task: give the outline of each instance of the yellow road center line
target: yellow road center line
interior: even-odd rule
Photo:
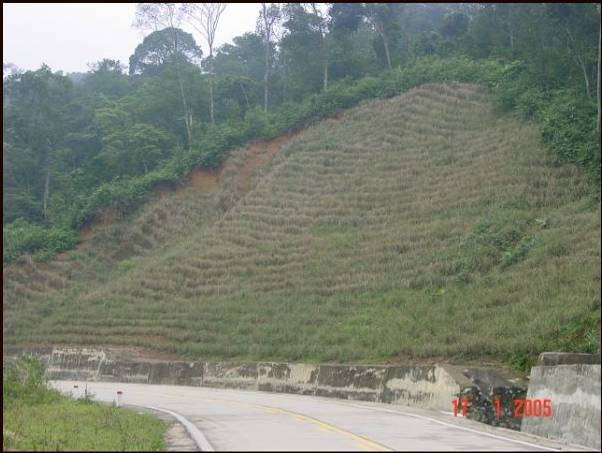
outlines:
[[[243,402],[219,398],[201,396],[200,399],[235,405],[245,406],[259,408],[265,411],[275,414],[277,413],[286,415],[302,422],[314,424],[319,427],[321,431],[331,432],[335,432],[351,438],[357,443],[359,448],[365,451],[394,451],[385,446],[356,434],[350,432],[308,416],[291,411],[275,407],[262,405],[257,403]],[[154,393],[154,396],[160,396],[168,398],[173,401],[174,395],[162,393]]]
[[[202,397],[203,399],[216,401],[239,405],[255,407],[260,408],[271,413],[278,413],[287,415],[300,421],[313,424],[319,427],[321,431],[331,432],[335,432],[351,438],[355,441],[362,450],[369,451],[393,451],[385,446],[353,433],[342,429],[335,426],[311,417],[291,411],[279,408],[254,403],[233,401],[219,398],[212,398]]]
[[[362,450],[371,451],[392,451],[392,450],[382,445],[358,435],[311,417],[294,412],[282,409],[276,409],[282,413],[291,416],[299,420],[314,424],[318,426],[322,430],[338,433],[354,439],[359,445]],[[256,405],[260,407],[266,407],[261,405]]]

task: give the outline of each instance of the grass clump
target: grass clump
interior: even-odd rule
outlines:
[[[44,378],[44,366],[35,358],[21,357],[14,363],[5,365],[3,376],[3,450],[22,451],[160,451],[164,449],[163,436],[166,428],[160,420],[148,415],[141,415],[129,410],[103,405],[88,398],[80,400],[73,400],[48,387]]]

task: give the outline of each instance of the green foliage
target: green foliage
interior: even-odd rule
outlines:
[[[17,401],[31,405],[46,404],[54,402],[60,399],[58,392],[47,389],[47,381],[44,375],[45,371],[45,366],[36,358],[23,355],[16,359],[14,363],[10,363],[5,368],[3,372],[3,406],[11,406]]]
[[[600,314],[598,309],[597,314],[590,314],[585,317],[573,320],[561,326],[558,330],[550,345],[551,349],[569,352],[600,353],[599,329],[600,325]]]
[[[549,102],[543,110],[542,140],[560,161],[574,163],[586,168],[592,172],[596,172],[598,178],[600,173],[600,146],[595,129],[596,113],[596,105],[590,100],[578,95],[571,90],[556,92],[551,102]]]
[[[536,245],[537,241],[535,237],[531,236],[526,236],[521,239],[515,246],[505,252],[504,253],[501,263],[501,268],[504,269],[514,264],[523,260],[527,255],[530,250]]]
[[[130,75],[137,74],[157,74],[160,70],[162,65],[168,63],[176,61],[189,62],[198,62],[202,56],[202,52],[191,34],[184,31],[178,28],[168,28],[155,31],[146,36],[141,44],[137,46],[129,61],[129,67]]]
[[[536,365],[537,359],[537,355],[532,353],[517,353],[512,355],[511,355],[508,361],[511,366],[519,371],[528,374],[531,368]]]
[[[124,273],[129,271],[135,267],[134,263],[130,260],[127,259],[122,261],[118,264],[118,269],[120,273]]]
[[[29,222],[78,227],[90,221],[104,208],[128,209],[146,200],[146,193],[159,184],[178,185],[189,171],[198,166],[218,168],[230,150],[253,141],[275,138],[278,134],[297,130],[368,99],[392,97],[425,83],[475,83],[490,87],[495,106],[501,111],[511,111],[523,118],[542,122],[542,140],[559,162],[576,164],[586,169],[599,192],[600,148],[595,129],[594,81],[597,68],[599,16],[593,5],[493,4],[475,6],[436,4],[425,8],[408,4],[332,4],[326,14],[315,11],[307,4],[287,4],[274,18],[281,21],[285,34],[268,49],[270,112],[262,110],[265,54],[261,33],[246,33],[216,51],[212,65],[215,70],[214,91],[217,123],[208,124],[208,78],[196,64],[202,55],[191,34],[169,27],[149,34],[130,57],[130,75],[125,75],[121,63],[107,58],[93,65],[77,87],[70,79],[45,67],[8,77],[4,83],[4,225],[21,217]],[[38,258],[50,257],[54,252],[34,247]],[[380,71],[389,63],[384,50],[389,49],[392,70]]]
[[[155,168],[160,161],[166,159],[174,146],[172,137],[163,130],[148,124],[138,123],[120,127],[110,127],[110,132],[103,136],[104,150],[97,157],[99,166],[104,170],[106,180],[119,176],[132,176],[146,173]]]
[[[73,248],[79,241],[79,234],[75,231],[59,226],[55,226],[48,228],[29,223],[23,219],[19,219],[8,225],[3,227],[3,261],[8,264],[23,254],[41,252],[40,258],[46,258],[60,252]]]
[[[498,264],[503,269],[525,258],[528,252],[535,242],[531,236],[523,236],[531,222],[524,212],[515,210],[507,211],[500,210],[493,215],[477,224],[460,245],[449,263],[442,270],[444,276],[455,276],[458,281],[466,283],[471,281],[477,275],[482,275],[488,273]]]
[[[130,116],[123,110],[113,107],[105,107],[96,111],[101,130],[106,131],[105,150],[96,157],[102,170],[96,172],[97,177],[106,172],[105,178],[112,177],[112,181],[100,184],[88,193],[79,194],[77,200],[69,206],[64,203],[63,221],[75,228],[90,222],[101,210],[110,207],[124,211],[133,208],[145,200],[147,192],[162,184],[177,185],[187,173],[198,165],[217,169],[229,150],[248,142],[260,139],[271,139],[281,133],[301,128],[365,100],[395,96],[424,83],[456,82],[481,83],[492,88],[496,105],[502,109],[513,109],[526,118],[543,118],[543,140],[561,160],[581,164],[594,171],[599,160],[599,151],[593,130],[594,109],[592,103],[582,102],[570,91],[559,92],[550,100],[550,95],[535,88],[525,88],[525,65],[517,61],[505,64],[492,60],[473,61],[466,57],[442,58],[430,56],[418,59],[411,65],[384,72],[379,77],[366,77],[355,82],[345,79],[332,83],[328,90],[310,96],[300,103],[287,103],[268,114],[258,107],[247,110],[242,121],[233,120],[208,127],[194,148],[188,151],[168,151],[173,145],[168,135],[149,125],[131,123]],[[44,244],[43,234],[34,228],[23,245],[11,245],[7,254],[9,262],[21,253],[41,251],[40,258],[50,256],[55,251],[65,250],[66,245]],[[121,173],[126,178],[115,177]]]
[[[90,397],[75,401],[61,395],[58,391],[48,388],[44,377],[45,367],[37,358],[21,356],[13,363],[5,364],[3,376],[3,450],[40,451],[54,450],[59,451],[164,451],[163,437],[166,427],[160,420],[149,415],[143,415],[127,410],[108,406],[92,401]]]
[[[385,102],[369,102],[345,114],[341,122],[325,121],[298,134],[283,149],[286,153],[258,171],[258,183],[249,197],[235,191],[228,180],[211,192],[183,191],[176,196],[153,200],[128,218],[100,230],[85,246],[54,265],[6,268],[5,317],[11,328],[6,339],[9,343],[101,344],[109,338],[121,345],[180,354],[196,359],[372,361],[435,357],[504,359],[507,354],[536,354],[547,349],[556,329],[587,314],[591,305],[599,304],[598,205],[589,205],[578,173],[552,164],[538,144],[536,130],[532,125],[517,128],[517,119],[492,115],[487,95],[477,87],[461,85],[433,85]],[[225,173],[239,178],[251,155],[273,147],[274,142],[234,151]],[[501,270],[502,256],[530,235],[539,240],[522,261]],[[202,152],[181,150],[173,173],[203,157]],[[468,282],[455,280],[456,274],[440,275],[443,266],[455,263],[466,265]],[[119,264],[126,258],[136,265],[135,271],[120,272]],[[34,275],[38,284],[27,286],[18,283]],[[237,205],[223,217],[222,205]],[[297,121],[308,111],[293,109]],[[81,310],[72,311],[72,301],[81,302]]]

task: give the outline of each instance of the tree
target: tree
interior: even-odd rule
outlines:
[[[102,165],[98,166],[105,172],[105,179],[109,180],[119,176],[131,176],[144,174],[156,167],[160,160],[166,158],[173,145],[171,137],[164,131],[147,124],[139,123],[117,126],[113,125],[106,129],[103,138],[103,151],[96,158]]]
[[[599,23],[598,25],[598,90],[597,94],[598,102],[598,118],[597,122],[598,126],[598,140],[600,140],[600,95],[602,94],[600,91],[600,52],[602,52],[602,29]],[[598,6],[598,23],[600,22],[600,5],[596,5]]]
[[[392,64],[390,48],[392,40],[399,34],[399,18],[403,5],[396,3],[366,3],[365,6],[366,17],[382,41],[386,61],[387,69],[392,69]]]
[[[9,62],[5,64],[3,61],[3,79],[11,75],[15,75],[24,72],[14,64]]]
[[[373,47],[370,43],[373,32],[365,20],[365,9],[361,3],[332,3],[329,8],[329,17],[328,24],[330,40],[329,47],[329,75],[332,80],[349,76],[357,78],[375,71],[376,67],[376,55]]]
[[[104,59],[96,63],[87,64],[90,70],[81,81],[83,85],[83,90],[88,94],[92,96],[96,96],[113,98],[117,98],[123,96],[129,91],[130,87],[128,76],[124,72],[125,66],[118,60]]]
[[[19,185],[25,183],[28,192],[36,194],[41,203],[41,217],[45,222],[48,218],[48,207],[51,185],[51,172],[57,164],[66,133],[67,113],[66,109],[72,97],[72,83],[67,77],[52,73],[48,66],[43,65],[41,69],[9,76],[4,87],[5,97],[10,101],[4,110],[3,132],[6,140],[13,145],[7,151],[23,152],[23,157],[28,160],[29,173],[25,181],[13,181]],[[20,157],[16,155],[9,158],[14,160]]]
[[[596,63],[598,54],[595,43],[595,34],[599,34],[599,14],[595,14],[592,4],[546,4],[546,13],[551,19],[557,31],[564,35],[568,53],[572,55],[582,72],[587,98],[592,98],[590,76],[590,70]]]
[[[161,30],[155,31],[146,36],[141,44],[137,46],[129,61],[129,71],[130,75],[139,74],[149,76],[158,75],[162,69],[162,65],[180,63],[177,65],[178,73],[178,78],[180,73],[180,66],[184,63],[194,63],[200,60],[202,52],[194,40],[193,36],[180,29],[174,29],[167,28]],[[174,41],[177,42],[177,49],[174,45]]]
[[[447,38],[452,39],[457,39],[466,33],[468,29],[469,20],[467,16],[461,12],[455,11],[445,15],[441,29],[441,34]]]
[[[332,3],[329,9],[329,14],[330,18],[329,23],[330,32],[338,39],[342,37],[350,34],[356,31],[362,22],[365,13],[363,5],[359,3]]]
[[[321,12],[316,3],[310,3],[312,15],[320,38],[320,50],[323,69],[323,88],[325,91],[328,87],[328,77],[329,55],[329,42],[330,40],[328,35],[327,20],[326,16]]]
[[[224,98],[222,102],[229,102],[228,99],[233,100],[239,104],[240,111],[247,111],[251,106],[262,105],[264,66],[263,62],[264,48],[261,36],[248,32],[241,36],[235,37],[232,44],[225,44],[218,49],[214,58],[214,68],[220,96]]]
[[[213,51],[216,32],[220,17],[227,5],[226,3],[204,3],[194,4],[186,4],[185,10],[191,24],[204,38],[207,44],[209,51],[208,61],[209,71],[210,111],[210,119],[212,124],[215,124],[214,115],[214,83],[215,75],[213,63]]]
[[[171,38],[171,47],[176,55],[180,52],[179,30],[179,26],[182,21],[185,12],[181,4],[175,3],[138,3],[136,9],[136,18],[134,22],[134,27],[142,29],[153,29],[157,31],[161,29],[167,29],[169,37]],[[178,83],[183,110],[183,120],[185,124],[187,135],[187,146],[191,149],[192,143],[192,134],[193,124],[192,113],[184,90],[180,67],[179,58],[174,58],[174,64],[176,71],[176,78]]]
[[[327,55],[325,55],[325,38],[320,29],[322,18],[313,12],[316,5],[293,3],[288,3],[282,8],[283,26],[284,32],[279,44],[280,50],[280,62],[282,67],[286,72],[286,84],[291,86],[292,98],[298,100],[310,92],[316,92],[327,83]]]
[[[262,3],[262,7],[260,13],[257,23],[257,28],[258,34],[262,37],[264,45],[264,111],[268,112],[269,100],[269,83],[271,63],[272,43],[272,39],[275,33],[275,28],[281,16],[281,13],[278,4],[272,4]]]

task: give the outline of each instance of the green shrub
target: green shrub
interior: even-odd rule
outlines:
[[[526,236],[519,241],[517,245],[506,251],[503,256],[501,264],[501,268],[504,269],[514,264],[523,260],[531,249],[537,242],[535,237],[531,236]]]
[[[18,400],[19,401],[28,404],[46,404],[60,399],[60,395],[55,391],[47,388],[47,381],[45,377],[45,367],[42,362],[35,358],[22,355],[15,362],[7,365],[3,372],[3,404],[9,406]]]
[[[553,98],[543,111],[542,141],[560,161],[574,163],[584,167],[599,174],[600,162],[600,147],[595,129],[596,113],[596,106],[591,100],[577,94],[571,90],[556,91]]]
[[[543,112],[549,100],[549,95],[542,91],[536,88],[531,88],[518,95],[515,104],[515,111],[523,118],[540,120]]]
[[[600,322],[600,313],[598,309],[597,312],[569,322],[559,328],[554,338],[549,345],[549,350],[556,350],[568,352],[599,353],[600,349],[599,335],[598,334]]]
[[[167,426],[158,419],[150,415],[137,414],[127,409],[112,407],[93,401],[89,395],[77,401],[61,395],[58,391],[48,388],[44,377],[45,367],[38,359],[23,356],[4,367],[3,380],[3,450],[12,451],[90,451],[94,450],[107,451],[161,451],[165,448],[163,437]]]
[[[57,226],[49,228],[45,228],[39,225],[32,224],[22,219],[18,219],[3,228],[3,262],[10,263],[20,256],[27,253],[31,254],[39,252],[44,252],[39,256],[42,258],[54,255],[63,251],[73,248],[79,241],[79,234],[75,231],[69,229],[65,227]]]
[[[131,260],[125,259],[118,264],[118,269],[120,273],[125,273],[134,268],[134,264]]]

